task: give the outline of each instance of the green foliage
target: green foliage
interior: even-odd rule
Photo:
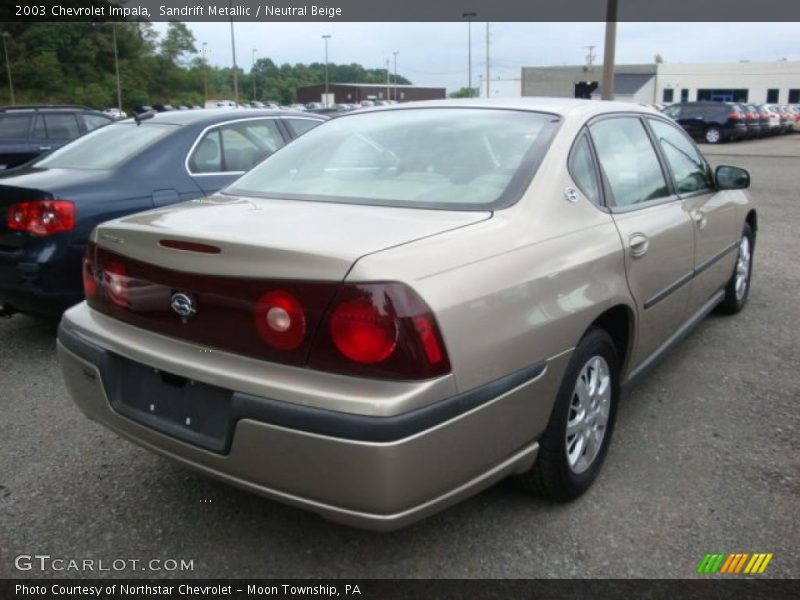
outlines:
[[[170,22],[162,38],[149,23],[97,23],[44,22],[40,23],[4,23],[0,28],[9,34],[6,40],[11,65],[16,101],[20,103],[81,103],[100,109],[116,105],[116,84],[113,37],[116,33],[123,106],[127,111],[137,105],[159,103],[204,105],[206,86],[209,98],[234,99],[233,68],[206,66],[198,52],[198,45],[192,33],[182,22]],[[239,102],[251,101],[255,82],[256,99],[287,104],[296,101],[296,88],[325,82],[325,63],[277,65],[270,57],[259,58],[251,72],[238,69]],[[331,83],[386,83],[385,69],[368,69],[354,64],[328,64],[328,78]],[[10,98],[4,56],[0,60],[0,104],[7,104]],[[398,75],[397,84],[411,84],[407,78]]]
[[[477,89],[471,89],[467,87],[463,87],[449,94],[449,98],[462,98],[477,97],[479,94]]]

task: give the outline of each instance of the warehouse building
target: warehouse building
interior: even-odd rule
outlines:
[[[409,85],[395,85],[356,83],[329,83],[327,92],[333,97],[328,99],[328,104],[339,103],[359,103],[365,100],[395,100],[399,102],[438,99],[446,98],[446,88],[438,88]],[[297,101],[303,103],[316,102],[324,102],[325,84],[317,84],[297,88]]]
[[[709,63],[705,64],[661,63],[638,65],[616,65],[614,79],[615,99],[620,100],[647,103],[665,103],[704,100],[764,103],[800,103],[800,61],[782,61],[770,62]],[[589,66],[523,67],[521,91],[522,96],[556,96],[600,99],[601,95],[602,65]]]

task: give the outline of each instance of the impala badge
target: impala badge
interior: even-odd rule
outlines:
[[[195,302],[192,297],[185,293],[181,292],[175,292],[171,298],[170,305],[174,312],[180,316],[183,322],[185,322],[197,312]]]

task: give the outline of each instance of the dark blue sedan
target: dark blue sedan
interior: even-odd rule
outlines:
[[[67,308],[83,299],[81,261],[90,232],[98,223],[124,215],[156,207],[193,199],[214,193],[294,138],[322,122],[325,117],[293,112],[221,109],[171,112],[124,120],[101,128],[25,165],[0,173],[0,315],[7,316],[19,312],[48,317],[57,317]]]

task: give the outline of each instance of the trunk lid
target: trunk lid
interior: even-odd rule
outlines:
[[[124,217],[98,226],[95,237],[97,245],[138,260],[181,271],[218,275],[314,281],[342,281],[355,261],[365,255],[491,218],[491,211],[450,211],[289,200],[280,200],[218,195],[212,197]],[[213,254],[169,248],[160,245],[164,240],[189,242],[210,245],[220,250]]]

